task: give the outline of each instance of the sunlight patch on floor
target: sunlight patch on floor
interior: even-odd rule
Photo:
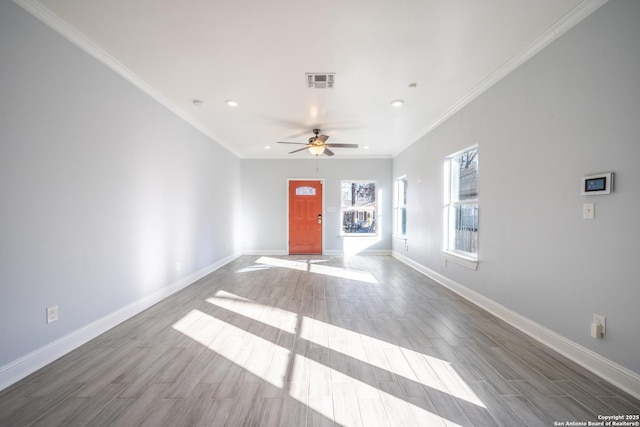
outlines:
[[[200,311],[192,310],[183,318],[174,324],[173,328],[247,370],[261,379],[279,388],[284,388],[290,351],[258,336]],[[257,349],[246,362],[239,361],[237,348],[252,349]],[[279,361],[281,366],[271,366],[271,361]],[[230,344],[234,342],[238,345]]]
[[[305,316],[301,317],[292,312],[268,305],[260,304],[234,294],[220,290],[214,297],[208,298],[207,302],[243,317],[277,329],[293,336],[298,334],[299,343],[309,342],[311,347],[303,346],[305,354],[295,353],[292,359],[290,350],[238,327],[198,310],[193,310],[174,324],[173,328],[242,367],[252,374],[274,386],[283,389],[294,399],[341,425],[351,425],[352,418],[346,413],[334,409],[336,398],[332,391],[336,383],[352,383],[360,405],[360,399],[378,399],[388,412],[408,413],[402,409],[409,409],[417,420],[431,420],[430,425],[442,424],[443,418],[397,396],[404,395],[401,389],[426,387],[434,393],[443,393],[486,409],[483,403],[460,376],[449,362],[369,336]],[[341,358],[342,362],[339,369],[330,365],[331,360],[335,362]],[[251,350],[251,358],[237,349]],[[308,387],[306,392],[298,387]],[[447,425],[453,425],[450,420],[446,420]],[[331,397],[334,404],[327,403]]]
[[[329,419],[333,419],[337,424],[345,426],[353,425],[351,414],[335,410],[335,396],[333,405],[326,405],[324,398],[332,398],[332,377],[337,371],[325,365],[301,355],[296,355],[296,364],[303,364],[310,373],[309,381],[308,402],[301,399],[299,401],[315,411],[325,416]],[[440,416],[424,409],[396,396],[369,384],[352,377],[341,374],[346,379],[345,383],[352,382],[359,400],[359,404],[363,401],[379,401],[389,414],[401,414],[405,417],[412,414],[418,424],[414,424],[412,419],[406,419],[404,425],[421,425],[420,420],[429,420],[428,426],[450,426],[455,427],[460,425],[447,420],[446,424]],[[360,407],[361,411],[367,409]]]
[[[205,300],[218,307],[237,313],[241,315],[261,322],[265,324],[291,334],[295,334],[296,330],[297,316],[295,313],[275,307],[267,305],[263,305],[234,295],[222,290],[216,292],[215,296]]]
[[[460,376],[450,362],[426,355],[423,355],[429,364],[435,371],[442,382],[448,390],[456,390],[450,395],[476,405],[483,408],[487,408],[484,404]]]
[[[418,362],[423,362],[433,370],[433,375],[424,377],[420,381],[409,366],[405,366],[402,360],[406,359],[403,353],[402,358],[395,359],[397,368],[389,363],[390,357],[386,354],[382,357],[374,358],[360,350],[361,348],[382,349],[388,348],[390,354],[393,349],[398,349],[402,352],[413,351],[385,341],[304,316],[301,323],[300,337],[314,343],[324,346],[331,337],[338,337],[338,341],[332,340],[331,350],[339,352],[349,357],[383,370],[391,372],[405,380],[419,382],[426,386],[484,408],[486,407],[459,375],[449,362],[419,353],[413,352],[418,358]]]
[[[250,265],[252,266],[245,267],[237,271],[237,273],[243,273],[261,271],[267,270],[271,268],[270,266],[266,265]]]
[[[285,268],[302,271],[308,271],[309,264],[306,262],[301,262],[290,260],[276,258],[261,256],[256,262],[256,263],[274,267],[280,267]]]
[[[297,260],[287,260],[262,256],[256,262],[259,264],[267,265],[276,267],[280,267],[303,271],[351,280],[368,283],[377,284],[378,282],[372,274],[367,272],[345,269],[346,268],[328,266],[319,264],[311,260],[295,261]]]

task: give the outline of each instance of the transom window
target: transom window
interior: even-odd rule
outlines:
[[[371,235],[377,233],[377,225],[376,221],[377,215],[376,181],[341,181],[341,234],[364,235]]]
[[[451,253],[477,262],[478,244],[478,147],[475,145],[445,158],[444,167],[445,180],[444,199],[444,228],[443,251]]]
[[[296,196],[305,196],[303,195],[315,196],[316,192],[315,188],[306,186],[296,187],[295,192]]]

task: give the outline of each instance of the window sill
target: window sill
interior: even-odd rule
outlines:
[[[473,270],[477,270],[478,264],[478,260],[474,258],[467,256],[461,254],[456,252],[441,250],[441,252],[445,260],[452,262]]]

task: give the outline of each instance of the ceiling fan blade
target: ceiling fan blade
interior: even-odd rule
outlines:
[[[287,154],[291,154],[296,153],[301,151],[306,150],[309,148],[305,146],[305,147],[295,150],[292,151]]]
[[[358,144],[352,144],[334,143],[329,143],[331,144],[327,144],[325,145],[329,147],[348,148],[358,148]]]
[[[325,135],[319,135],[316,139],[316,141],[321,141],[319,142],[325,143],[326,141],[329,137]]]
[[[307,143],[293,142],[278,142],[276,143],[289,144],[294,144],[303,145],[307,145]]]
[[[324,148],[323,154],[327,155],[328,156],[333,156],[334,154],[335,153],[330,150],[331,149],[326,148],[326,144],[325,146],[325,150]]]

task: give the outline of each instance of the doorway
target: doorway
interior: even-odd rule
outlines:
[[[290,180],[288,192],[288,213],[289,223],[288,227],[289,239],[289,254],[322,254],[322,225],[324,220],[322,216],[323,212],[322,197],[323,184],[321,180]]]

